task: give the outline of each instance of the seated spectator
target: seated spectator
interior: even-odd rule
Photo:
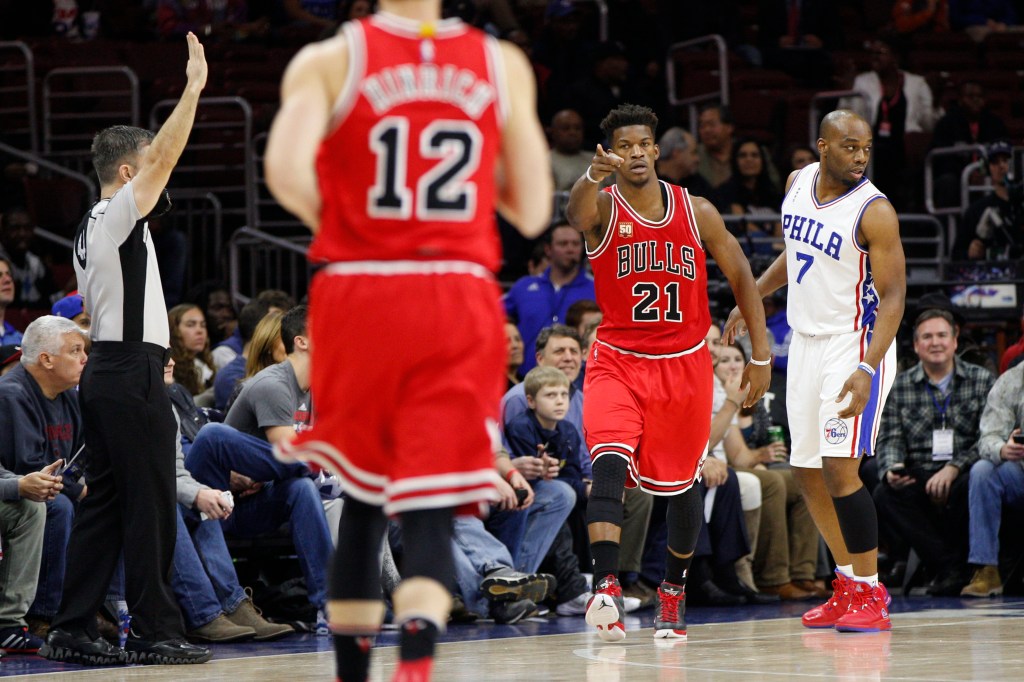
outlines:
[[[246,0],[158,0],[156,14],[158,35],[165,40],[183,36],[190,31],[206,41],[243,40],[251,36],[263,36],[269,31],[269,24],[264,18],[249,22]]]
[[[551,146],[550,162],[554,181],[554,190],[568,192],[589,167],[594,153],[594,149],[583,149],[584,133],[584,123],[582,117],[574,109],[563,109],[553,116],[547,131]]]
[[[20,343],[22,336],[21,331],[17,329],[8,321],[4,319],[6,309],[13,304],[15,297],[15,283],[12,264],[7,258],[0,256],[0,345],[11,345]]]
[[[170,328],[170,339],[171,357],[175,360],[174,373],[175,381],[188,390],[193,397],[199,396],[212,387],[215,371],[209,347],[209,341],[205,316],[199,306],[189,303],[182,303],[168,311],[168,320]]]
[[[928,590],[931,595],[956,596],[966,582],[968,472],[978,458],[979,420],[994,379],[987,370],[956,358],[958,329],[951,312],[935,309],[922,312],[914,322],[914,349],[920,363],[897,376],[882,415],[876,445],[878,473],[882,481],[873,494],[883,523],[915,550],[935,577]]]
[[[211,348],[230,340],[230,347],[237,353],[241,346],[240,342],[234,334],[237,326],[237,317],[227,285],[218,280],[206,280],[196,285],[187,291],[184,297],[185,302],[193,303],[200,307],[206,321],[206,326]],[[222,351],[222,360],[230,360],[233,356]],[[214,370],[221,366],[215,363]],[[290,309],[291,304],[283,309]],[[284,296],[290,302],[290,297]]]
[[[949,7],[949,17],[951,26],[955,30],[962,30],[974,41],[980,43],[991,33],[999,33],[1011,30],[1018,30],[1016,9],[1012,0],[950,0]]]
[[[732,171],[733,140],[735,125],[731,111],[726,105],[712,104],[701,109],[698,120],[698,134],[700,142],[698,149],[699,162],[698,171],[713,189],[719,188],[731,177]]]
[[[794,171],[799,170],[819,160],[817,150],[803,144],[793,144],[788,149],[785,158],[786,165],[781,178],[786,179]]]
[[[244,364],[244,372],[242,377],[233,387],[226,402],[225,411],[229,410],[240,392],[244,381],[254,376],[266,368],[284,361],[287,356],[281,336],[281,320],[284,314],[270,311],[256,326]]]
[[[992,188],[991,192],[971,203],[965,212],[954,247],[954,258],[966,256],[970,260],[997,260],[1018,258],[1024,255],[1024,194],[1019,183],[1011,185],[1013,149],[1008,142],[1000,141],[989,145],[986,150],[985,162]]]
[[[67,462],[83,447],[82,424],[76,387],[86,362],[85,337],[79,327],[69,320],[53,316],[43,316],[32,322],[26,329],[19,366],[0,379],[0,465],[16,474],[25,475],[42,470],[60,460]],[[43,631],[56,614],[61,600],[67,546],[78,501],[88,493],[85,484],[67,479],[62,481],[61,494],[46,501],[45,544],[39,571],[38,586],[27,616],[35,631]]]
[[[14,474],[0,465],[0,534],[3,550],[0,562],[0,651],[10,654],[14,653],[33,654],[38,652],[43,640],[29,632],[25,616],[36,591],[44,540],[45,508],[41,503],[54,500],[62,490],[62,478],[59,473],[62,461],[56,461],[36,472],[21,476]]]
[[[225,334],[233,323],[234,329],[227,338],[215,343],[212,354],[215,367],[218,372],[240,355],[244,356],[245,345],[251,337],[255,325],[260,320],[252,321],[248,337],[242,338],[240,314],[236,321],[231,303],[227,290],[213,290],[207,299],[208,303],[205,312],[208,320],[215,320],[223,327]],[[248,303],[258,305],[257,310],[262,312],[260,319],[268,312],[273,311],[283,313],[295,306],[294,298],[282,290],[264,290]]]
[[[1018,341],[1007,348],[1000,359],[999,366],[999,373],[1003,374],[1010,368],[1011,364],[1016,364],[1021,360],[1017,359],[1024,353],[1024,309],[1022,309],[1020,323],[1022,334]],[[2,359],[2,354],[0,354],[0,359]]]
[[[985,403],[980,422],[980,435],[977,446],[979,458],[971,468],[969,486],[969,516],[970,524],[968,561],[975,569],[972,578],[959,594],[966,597],[986,597],[1002,594],[1003,586],[999,571],[1000,531],[1004,509],[1011,509],[1019,513],[1024,507],[1024,434],[1020,426],[1024,423],[1024,407],[1020,401],[1024,391],[1024,363],[1010,368],[995,381]]]
[[[782,200],[782,194],[769,171],[770,161],[765,150],[757,141],[750,138],[741,138],[733,147],[731,177],[716,191],[715,202],[722,213],[737,215],[777,214]],[[749,221],[744,225],[747,235],[754,238],[753,249],[759,253],[781,250],[781,244],[774,245],[764,241],[757,241],[758,238],[782,238],[781,222],[773,221],[765,222]]]
[[[831,61],[830,50],[834,48],[841,37],[835,3],[830,0],[801,0],[797,3],[786,0],[762,0],[757,3],[760,45],[766,67],[781,70],[800,80],[804,86],[819,89],[828,89],[831,77]]]
[[[891,18],[895,29],[904,40],[910,36],[931,33],[944,33],[950,31],[948,0],[895,0],[891,12]]]
[[[580,299],[596,299],[593,279],[584,266],[583,241],[579,232],[565,222],[558,222],[544,235],[545,253],[550,263],[541,275],[528,275],[518,280],[504,297],[505,307],[509,319],[516,321],[526,348],[533,349],[540,330],[555,323],[564,323],[569,307]],[[524,374],[535,366],[536,358],[528,352],[521,370]]]
[[[507,348],[508,354],[506,369],[507,381],[507,389],[510,389],[522,381],[518,372],[523,363],[524,357],[524,346],[522,338],[516,325],[511,322],[505,322],[505,330],[508,344]]]
[[[713,195],[714,191],[710,184],[698,171],[700,160],[697,149],[697,141],[688,131],[680,127],[672,127],[665,131],[658,140],[659,156],[656,162],[657,177],[666,182],[684,187],[693,195],[709,198]]]
[[[17,294],[13,305],[38,309],[49,309],[52,295],[59,290],[53,279],[52,274],[39,257],[29,250],[34,234],[34,228],[31,218],[26,209],[19,207],[11,207],[4,211],[0,219],[0,258],[8,261],[12,276],[17,284]]]
[[[245,305],[240,312],[236,333],[242,345],[239,353],[217,370],[214,380],[214,407],[219,410],[225,410],[229,399],[238,383],[246,376],[246,365],[251,349],[253,335],[263,318],[274,309],[279,315],[283,312],[257,297]],[[213,350],[215,357],[218,350],[227,347],[223,344]],[[280,355],[276,361],[284,360],[283,344]],[[279,340],[279,325],[275,335]]]
[[[275,639],[295,631],[290,625],[271,623],[262,618],[240,585],[225,542],[220,521],[229,517],[233,508],[224,498],[225,491],[213,489],[196,481],[184,466],[184,446],[191,447],[195,432],[187,439],[181,434],[180,426],[183,419],[194,425],[193,413],[179,408],[176,399],[185,396],[190,402],[191,398],[184,392],[172,394],[172,403],[179,426],[176,463],[177,519],[177,537],[171,573],[171,586],[176,595],[184,617],[187,637],[193,641],[230,642],[253,638],[260,642]],[[173,372],[174,359],[170,359],[165,372],[165,380],[169,388],[174,385]]]
[[[85,307],[84,300],[81,294],[76,291],[58,300],[52,305],[51,310],[52,315],[69,319],[77,324],[83,331],[87,333],[91,326],[91,318]]]

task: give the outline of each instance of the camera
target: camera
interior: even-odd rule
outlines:
[[[522,488],[516,488],[515,493],[517,500],[517,507],[521,507],[524,503],[529,494],[527,490]]]

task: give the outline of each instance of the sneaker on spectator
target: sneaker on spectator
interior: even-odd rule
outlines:
[[[683,586],[662,582],[657,591],[659,602],[655,620],[655,626],[654,638],[659,639],[686,639],[687,635],[685,621],[685,590]]]
[[[553,576],[534,573],[529,574],[516,571],[508,567],[501,567],[488,573],[482,581],[480,587],[485,598],[494,601],[513,601],[519,599],[529,599],[535,603],[540,603],[546,599],[555,580]]]
[[[40,648],[39,655],[50,660],[55,661],[97,666],[102,665],[122,665],[126,663],[126,655],[124,651],[112,645],[102,638],[92,639],[85,633],[76,634],[56,628],[51,628],[44,643]]]
[[[480,616],[476,612],[469,610],[460,594],[452,594],[452,606],[449,613],[449,623],[466,624],[476,622]]]
[[[4,653],[13,654],[36,654],[39,650],[43,643],[43,640],[29,632],[28,628],[23,626],[17,626],[0,629],[0,648]]]
[[[1003,591],[1003,587],[997,566],[981,566],[975,572],[969,584],[961,590],[960,595],[966,597],[988,597],[1001,595]]]
[[[837,570],[836,577],[832,582],[833,594],[825,603],[809,610],[802,616],[802,623],[805,627],[814,628],[831,628],[849,609],[852,599],[852,594],[855,582]]]
[[[891,630],[892,626],[888,611],[889,596],[885,587],[880,583],[874,587],[862,582],[856,582],[852,591],[852,598],[850,607],[847,613],[838,619],[835,624],[836,630],[840,632],[874,632]]]
[[[209,661],[212,657],[212,653],[209,648],[189,643],[183,639],[171,639],[159,641],[152,641],[129,637],[126,643],[124,651],[127,663],[131,664],[154,665],[167,665],[200,664]]]
[[[584,592],[574,598],[559,604],[556,607],[556,614],[560,616],[577,616],[585,614],[592,595],[588,592]]]
[[[531,617],[536,614],[538,608],[536,604],[530,600],[526,599],[521,599],[513,601],[491,602],[490,609],[491,616],[497,624],[514,624],[525,618]]]
[[[598,582],[593,596],[588,603],[586,614],[586,622],[597,629],[598,635],[603,641],[610,642],[622,641],[626,635],[623,620],[625,611],[621,588],[617,579],[612,575],[607,575]]]
[[[44,617],[28,614],[25,619],[30,633],[45,640],[50,628],[50,619]]]
[[[331,500],[336,499],[341,496],[343,489],[339,478],[335,475],[321,469],[313,479],[322,500]]]
[[[315,634],[319,636],[329,636],[331,633],[329,623],[325,609],[321,608],[317,612],[315,627]]]

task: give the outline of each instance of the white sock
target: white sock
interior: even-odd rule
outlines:
[[[851,563],[850,565],[837,565],[836,570],[843,575],[848,578],[854,578],[853,567]]]
[[[867,583],[872,589],[878,586],[878,574],[876,573],[869,576],[853,576],[853,579],[858,582]]]

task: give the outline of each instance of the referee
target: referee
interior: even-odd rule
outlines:
[[[61,606],[40,654],[52,660],[97,665],[132,663],[202,663],[212,658],[209,649],[186,643],[180,612],[168,580],[176,538],[175,457],[176,424],[163,382],[163,369],[169,357],[169,330],[159,271],[147,219],[170,208],[165,187],[188,138],[208,72],[203,47],[189,32],[186,90],[157,135],[129,126],[115,126],[99,132],[92,142],[92,160],[101,184],[101,198],[79,225],[74,244],[74,264],[79,285],[92,315],[92,353],[81,378],[80,397],[89,461],[86,494],[76,516],[69,545]],[[100,639],[94,621],[123,548],[126,573],[126,593],[133,628],[123,651]]]

